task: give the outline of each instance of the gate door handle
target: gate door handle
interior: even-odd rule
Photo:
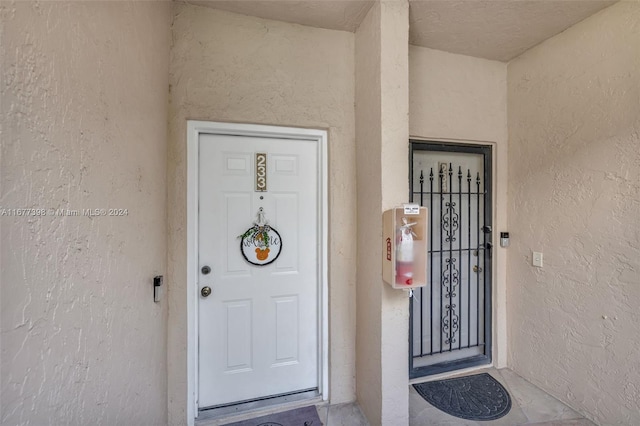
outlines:
[[[206,298],[207,297],[211,294],[212,291],[210,287],[208,286],[206,286],[201,289],[201,295]]]

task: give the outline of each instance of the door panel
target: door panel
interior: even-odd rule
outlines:
[[[225,370],[227,372],[242,370],[249,370],[252,368],[251,363],[252,356],[251,349],[251,343],[253,339],[252,326],[253,321],[251,317],[252,311],[251,300],[239,300],[241,301],[224,302],[225,314],[223,323],[225,326],[225,338],[227,351],[226,355]]]
[[[229,224],[222,237],[226,244],[224,249],[219,254],[222,258],[221,266],[218,270],[222,278],[234,276],[250,276],[250,265],[241,257],[236,256],[238,245],[237,235],[233,235],[231,230],[240,229],[246,225],[246,217],[251,214],[252,199],[250,193],[231,193],[227,192],[222,194],[223,199],[220,207],[220,211],[222,222]],[[207,245],[203,241],[200,246]]]
[[[279,231],[283,241],[286,241],[287,250],[282,251],[276,262],[276,267],[274,273],[278,274],[287,273],[295,273],[299,270],[298,263],[298,239],[294,237],[298,234],[300,226],[299,219],[299,200],[296,193],[275,193],[273,196],[276,207],[275,211],[278,216],[276,219],[281,223],[286,223],[288,227]]]
[[[491,358],[491,146],[468,146],[434,143],[413,143],[411,161],[412,178],[411,183],[413,201],[430,209],[428,253],[429,285],[417,292],[411,303],[410,339],[411,353],[411,378],[489,363]]]
[[[199,267],[211,266],[211,274],[199,273],[198,290],[208,285],[212,290],[211,296],[204,297],[199,294],[198,405],[200,409],[256,399],[274,395],[318,388],[318,208],[318,166],[316,145],[312,141],[204,134],[199,137],[199,252],[198,257]],[[282,244],[280,255],[273,263],[260,266],[250,264],[241,253],[239,236],[254,224],[259,208],[263,208],[268,223],[280,233]],[[255,153],[267,153],[267,192],[255,192]]]
[[[289,363],[298,362],[298,354],[297,350],[299,345],[298,340],[298,300],[297,296],[285,296],[281,297],[272,297],[272,308],[275,313],[275,334],[274,339],[276,344],[275,359],[272,366],[281,365],[285,363]]]

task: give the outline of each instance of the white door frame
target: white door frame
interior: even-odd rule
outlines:
[[[193,425],[198,412],[197,402],[198,398],[198,299],[197,294],[198,214],[199,138],[201,134],[231,135],[303,140],[316,142],[319,174],[318,187],[319,224],[318,222],[319,260],[318,277],[320,282],[318,298],[319,306],[318,328],[319,332],[318,353],[318,374],[319,392],[324,400],[328,400],[328,224],[328,177],[327,132],[323,130],[247,124],[187,120],[187,280],[187,384],[188,388],[187,403],[187,417],[189,425]]]

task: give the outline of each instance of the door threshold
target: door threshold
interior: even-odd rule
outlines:
[[[199,410],[198,416],[195,421],[195,426],[212,426],[231,422],[235,422],[302,407],[312,405],[322,405],[324,401],[316,389],[313,390],[274,396],[250,401],[204,409]]]
[[[438,380],[447,379],[455,377],[467,375],[471,373],[477,373],[483,370],[488,370],[494,368],[493,363],[486,364],[457,370],[456,370],[432,375],[414,378],[409,380],[409,385],[417,384],[427,382]]]

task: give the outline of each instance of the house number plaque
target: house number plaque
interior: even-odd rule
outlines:
[[[256,192],[267,192],[267,153],[256,153],[256,172],[255,170],[256,178]]]

